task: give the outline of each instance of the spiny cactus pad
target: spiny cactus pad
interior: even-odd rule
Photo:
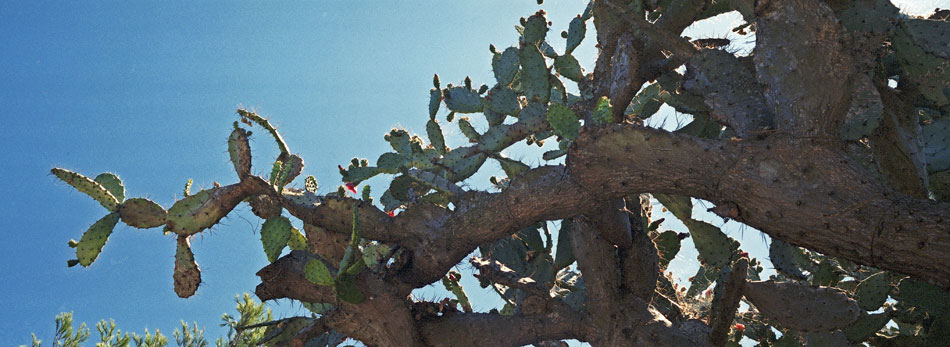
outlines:
[[[884,272],[879,272],[864,279],[856,288],[854,292],[854,296],[859,306],[863,309],[869,311],[874,311],[881,307],[887,299],[890,285]]]
[[[681,240],[676,232],[671,230],[667,230],[658,234],[654,240],[660,257],[659,261],[661,269],[665,269],[669,263],[676,255],[680,249]]]
[[[559,103],[551,103],[548,108],[546,114],[546,118],[557,135],[570,141],[574,140],[579,135],[580,123],[578,117],[570,108]]]
[[[442,100],[442,90],[438,88],[431,88],[430,92],[429,111],[430,119],[434,119],[436,114],[437,114],[441,104]]]
[[[828,287],[814,287],[799,283],[789,282],[759,281],[747,282],[743,294],[765,316],[778,322],[787,328],[805,332],[830,331],[847,327],[858,318],[863,310],[844,293],[837,289]]]
[[[118,211],[122,221],[126,224],[133,227],[143,229],[157,227],[166,223],[166,211],[158,204],[150,200],[142,198],[133,198],[127,200],[120,205]]]
[[[104,245],[107,241],[119,219],[119,213],[110,213],[105,216],[92,225],[83,235],[76,247],[76,252],[77,258],[82,266],[87,267],[93,263],[100,253]]]
[[[513,47],[509,47],[499,54],[495,54],[493,58],[492,65],[494,75],[499,86],[506,86],[510,85],[519,69],[519,50]]]
[[[472,113],[481,112],[484,106],[481,96],[475,91],[463,86],[455,87],[444,89],[444,101],[447,107],[451,110],[458,113]]]
[[[653,196],[677,218],[684,221],[691,218],[692,207],[691,198],[687,196],[658,194],[653,194]]]
[[[290,237],[287,243],[288,247],[292,250],[305,250],[309,249],[306,237],[296,228],[291,229]]]
[[[462,134],[468,138],[470,142],[477,143],[481,138],[481,136],[470,122],[468,117],[461,117],[458,121],[458,125]]]
[[[120,203],[125,200],[125,188],[120,178],[114,174],[110,173],[102,173],[93,180],[98,183],[108,190],[117,200]]]
[[[883,313],[869,314],[863,314],[849,326],[842,330],[848,339],[848,340],[856,343],[859,342],[864,341],[883,328],[891,320],[891,314],[887,312],[881,312]]]
[[[251,165],[251,155],[247,131],[241,128],[235,128],[229,137],[228,144],[228,148],[231,161],[239,178],[244,179],[250,175]]]
[[[177,295],[182,298],[186,298],[192,296],[196,291],[201,281],[201,274],[190,247],[190,242],[189,237],[181,235],[177,239],[177,248],[175,258],[175,264],[173,277],[174,283],[174,289]]]
[[[112,212],[118,211],[119,200],[102,185],[87,177],[71,171],[59,168],[52,168],[51,173],[63,181],[93,198],[109,211]]]
[[[166,219],[166,225],[169,230],[179,235],[192,235],[212,226],[222,218],[240,201],[233,198],[230,190],[240,188],[236,185],[230,185],[201,191],[176,202],[168,211]]]
[[[549,77],[549,71],[545,63],[545,59],[536,45],[526,45],[520,48],[519,55],[519,60],[522,67],[521,76],[520,80],[523,92],[528,101],[538,101],[545,103],[549,100],[551,88]]]
[[[543,41],[546,35],[547,29],[547,20],[545,17],[543,12],[539,12],[527,18],[524,28],[523,37],[527,43],[531,43],[536,45]]]
[[[321,261],[317,259],[311,259],[305,266],[305,277],[312,283],[325,286],[330,286],[334,285],[334,279],[331,273],[325,264]]]
[[[567,54],[555,58],[554,65],[555,70],[562,76],[576,82],[580,81],[583,77],[583,70],[576,58],[571,55]]]
[[[586,35],[586,22],[581,16],[577,16],[570,22],[567,37],[565,52],[565,54],[570,54],[580,44]]]
[[[267,219],[262,226],[260,234],[261,240],[265,254],[270,262],[274,262],[279,256],[283,249],[287,246],[290,239],[293,227],[286,217],[280,216],[273,218]]]
[[[490,109],[498,114],[515,116],[520,112],[521,106],[517,92],[510,88],[506,87],[499,87],[497,86],[489,91],[490,105]]]
[[[443,154],[446,152],[446,148],[444,136],[442,130],[437,121],[433,118],[428,121],[426,127],[427,134],[430,141],[435,150],[441,154]],[[393,161],[394,165],[388,165],[391,167],[395,166],[397,168],[403,164],[397,161]],[[382,168],[378,160],[377,165]]]

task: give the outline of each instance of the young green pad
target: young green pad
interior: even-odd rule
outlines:
[[[117,198],[102,185],[87,177],[71,171],[59,168],[54,168],[50,170],[53,175],[99,202],[102,206],[111,212],[117,211],[119,202]]]
[[[125,188],[119,177],[114,174],[110,173],[102,173],[93,180],[98,183],[108,190],[117,200],[120,203],[125,200]]]
[[[293,227],[287,217],[279,216],[280,217],[271,218],[265,221],[261,228],[260,236],[264,251],[269,261],[274,262],[279,256],[283,249],[287,246],[290,239]]]
[[[580,123],[577,116],[570,108],[558,103],[553,103],[549,105],[546,114],[547,119],[557,135],[568,140],[574,140],[579,134]]]
[[[186,236],[180,235],[177,240],[177,249],[175,257],[175,262],[173,278],[174,282],[174,289],[177,295],[182,298],[186,298],[192,296],[196,291],[201,281],[200,270],[195,260],[194,255],[190,248],[190,239]]]
[[[114,212],[106,215],[91,226],[83,235],[76,247],[76,252],[77,258],[82,266],[87,267],[93,263],[100,253],[104,245],[107,241],[119,219],[119,213]]]
[[[142,198],[133,198],[127,200],[120,205],[118,211],[122,221],[126,224],[133,227],[143,229],[157,227],[165,224],[167,212],[158,204],[150,200]]]
[[[312,283],[324,286],[334,286],[334,279],[331,273],[325,264],[321,261],[317,259],[311,259],[305,266],[305,277]]]
[[[287,243],[291,250],[308,250],[308,246],[306,237],[296,228],[291,229],[290,237]]]

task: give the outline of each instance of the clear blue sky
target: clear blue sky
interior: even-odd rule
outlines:
[[[237,106],[252,107],[278,124],[291,149],[306,160],[305,174],[313,174],[326,190],[341,182],[335,166],[355,156],[374,159],[389,148],[381,135],[397,124],[423,133],[432,74],[439,73],[444,83],[460,81],[469,74],[476,85],[494,83],[490,68],[489,42],[501,48],[516,44],[518,19],[539,9],[534,0],[513,1],[194,1],[0,1],[0,122],[0,212],[0,280],[0,345],[28,344],[31,331],[48,341],[53,333],[53,317],[59,312],[74,311],[76,320],[92,324],[99,319],[114,318],[121,329],[139,331],[158,328],[169,335],[181,319],[199,322],[212,338],[225,333],[217,327],[222,313],[232,312],[234,295],[252,290],[259,280],[253,274],[267,262],[256,233],[261,222],[242,206],[219,226],[192,241],[205,280],[195,297],[180,300],[172,290],[174,240],[157,229],[143,231],[119,224],[96,263],[88,269],[65,267],[74,254],[66,245],[106,212],[97,203],[47,174],[52,167],[63,167],[92,176],[109,170],[124,179],[128,197],[148,197],[168,208],[191,177],[197,188],[236,182],[226,151],[226,140]],[[568,0],[543,4],[554,27],[549,34],[556,49],[564,50],[558,34],[587,2]],[[273,142],[262,135],[252,141],[258,174],[275,155]],[[920,12],[948,6],[947,0],[908,2],[906,8]],[[576,52],[584,68],[592,68],[594,51],[590,39]],[[721,36],[728,33],[729,20],[701,31],[700,35]],[[477,294],[476,308],[487,309],[498,303],[490,295]],[[288,301],[270,305],[285,316],[300,309]],[[457,130],[449,130],[449,144],[461,144]],[[695,253],[680,255],[687,267]],[[756,231],[745,238],[763,244]],[[469,281],[465,288],[477,293],[478,286]],[[382,180],[369,181],[382,193]],[[528,162],[541,162],[525,153]],[[486,174],[472,179],[485,181]]]

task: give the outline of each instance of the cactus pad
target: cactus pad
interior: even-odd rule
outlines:
[[[580,81],[584,75],[583,70],[576,58],[569,54],[565,54],[554,59],[554,68],[560,75],[576,82]]]
[[[881,307],[886,300],[890,289],[890,285],[884,272],[879,272],[864,279],[855,289],[854,294],[858,304],[863,309],[869,311],[874,311]]]
[[[546,114],[546,118],[557,135],[568,140],[574,140],[579,134],[580,123],[578,117],[570,108],[559,103],[553,103],[549,105]]]
[[[51,173],[63,181],[93,198],[109,211],[112,212],[118,211],[119,200],[102,185],[87,177],[74,172],[59,168],[52,168]]]
[[[442,90],[438,88],[432,88],[430,91],[429,111],[430,119],[434,119],[436,114],[438,113],[439,108],[442,101]]]
[[[95,261],[112,232],[119,219],[119,213],[110,213],[105,216],[92,225],[83,235],[76,247],[76,254],[79,262],[82,266],[87,267]]]
[[[129,226],[143,229],[157,227],[165,224],[166,218],[166,211],[158,204],[150,200],[142,198],[133,198],[127,200],[120,205],[118,211],[122,221]]]
[[[506,86],[510,85],[518,71],[519,65],[519,49],[512,47],[510,47],[500,54],[496,54],[492,62],[493,73],[499,86]]]
[[[278,216],[278,217],[267,219],[262,226],[260,234],[261,240],[265,254],[270,262],[274,262],[280,255],[283,249],[287,246],[290,239],[293,227],[290,222],[286,217]]]
[[[526,45],[520,48],[519,55],[519,60],[522,67],[521,79],[520,79],[523,92],[528,101],[538,101],[545,103],[549,100],[551,88],[548,69],[545,63],[544,57],[536,46],[532,45]]]
[[[176,202],[168,211],[166,218],[166,225],[169,230],[179,235],[192,235],[214,225],[229,212],[241,200],[236,198],[233,190],[241,188],[236,185],[228,186],[204,190]]]
[[[883,313],[869,314],[864,314],[849,326],[842,330],[848,339],[848,340],[857,343],[863,341],[874,335],[886,325],[891,320],[891,315],[887,312],[881,312]]]
[[[529,17],[524,24],[523,36],[526,43],[530,43],[536,45],[540,44],[544,39],[548,30],[547,25],[547,20],[543,11],[540,11]]]
[[[483,108],[482,97],[475,91],[465,87],[452,87],[444,90],[444,101],[447,107],[452,111],[459,113],[472,113],[481,112]]]
[[[308,250],[308,245],[306,237],[296,228],[291,229],[290,237],[287,243],[288,247],[292,250]]]
[[[249,144],[247,131],[241,128],[235,128],[229,137],[228,142],[228,148],[231,161],[239,178],[244,179],[250,175],[251,165],[251,154]]]
[[[565,51],[565,54],[569,54],[575,50],[579,45],[582,41],[586,35],[586,25],[585,21],[581,16],[577,16],[570,22],[568,31],[567,35],[567,39]]]
[[[699,257],[708,265],[714,268],[720,268],[728,263],[737,248],[737,242],[727,236],[717,227],[708,223],[691,219],[683,221],[687,226],[696,248],[699,253]]]
[[[125,199],[125,188],[119,177],[114,174],[110,173],[102,173],[93,180],[98,183],[108,190],[117,200],[121,204]]]
[[[490,106],[491,110],[500,114],[507,115],[516,115],[520,112],[521,108],[517,93],[513,89],[505,87],[496,87],[489,92]]]
[[[312,283],[325,286],[330,286],[334,285],[334,279],[331,273],[325,264],[321,261],[317,259],[311,259],[305,266],[305,277]]]
[[[462,134],[468,138],[470,142],[476,143],[480,141],[481,136],[470,122],[468,117],[461,117],[458,121],[458,125]]]
[[[659,254],[659,258],[660,269],[665,269],[669,263],[676,255],[680,249],[680,244],[681,240],[676,232],[668,230],[658,234],[653,240],[657,248]]]
[[[834,288],[826,287],[814,287],[799,283],[766,281],[753,281],[746,284],[744,291],[746,297],[763,315],[780,323],[784,327],[805,332],[830,331],[847,327],[859,317],[862,311],[859,306],[844,293]]]
[[[201,281],[201,274],[190,247],[190,239],[186,236],[180,235],[177,240],[177,249],[175,257],[175,264],[173,277],[174,283],[174,289],[177,295],[182,298],[187,298],[193,295],[196,291]]]

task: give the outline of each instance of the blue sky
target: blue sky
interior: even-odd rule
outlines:
[[[427,116],[428,93],[433,72],[456,85],[468,74],[476,85],[493,83],[488,44],[504,48],[518,41],[513,26],[540,7],[533,1],[233,1],[84,1],[0,1],[0,102],[4,113],[0,118],[0,211],[0,264],[0,345],[28,343],[31,331],[48,341],[53,331],[53,316],[73,310],[77,321],[90,322],[114,317],[120,328],[140,332],[145,328],[171,333],[181,319],[199,322],[212,338],[225,333],[217,327],[222,313],[232,312],[234,295],[253,290],[259,279],[253,274],[267,263],[256,234],[261,222],[242,205],[220,225],[194,239],[193,247],[205,280],[195,297],[180,300],[172,291],[174,240],[157,229],[141,230],[119,225],[95,264],[88,269],[65,267],[74,254],[66,245],[106,212],[97,203],[49,175],[49,168],[62,167],[93,176],[106,171],[117,173],[125,183],[128,197],[147,197],[168,208],[180,196],[184,183],[191,177],[198,188],[237,181],[226,152],[226,140],[238,106],[255,109],[275,122],[292,150],[306,159],[305,174],[313,174],[326,190],[341,182],[335,166],[355,156],[372,160],[389,149],[381,136],[395,125],[422,132]],[[586,4],[583,0],[544,3],[552,27],[553,47],[564,50],[558,34]],[[276,153],[272,140],[258,135],[252,141],[257,173],[264,172]],[[905,9],[921,12],[949,6],[948,1],[906,1]],[[733,19],[726,18],[696,33],[708,36],[725,36]],[[487,310],[496,304],[490,293],[479,293],[474,282],[467,282],[479,308]],[[590,38],[575,53],[586,70],[592,68],[594,52]],[[287,301],[270,305],[282,315],[297,312],[299,307]],[[463,143],[457,129],[448,130],[449,145]],[[515,151],[529,162],[540,163],[540,155]],[[476,175],[472,187],[486,186],[487,175]],[[756,231],[749,231],[749,243],[763,244]],[[685,269],[695,253],[679,255]],[[383,191],[382,179],[374,179],[377,194]]]

